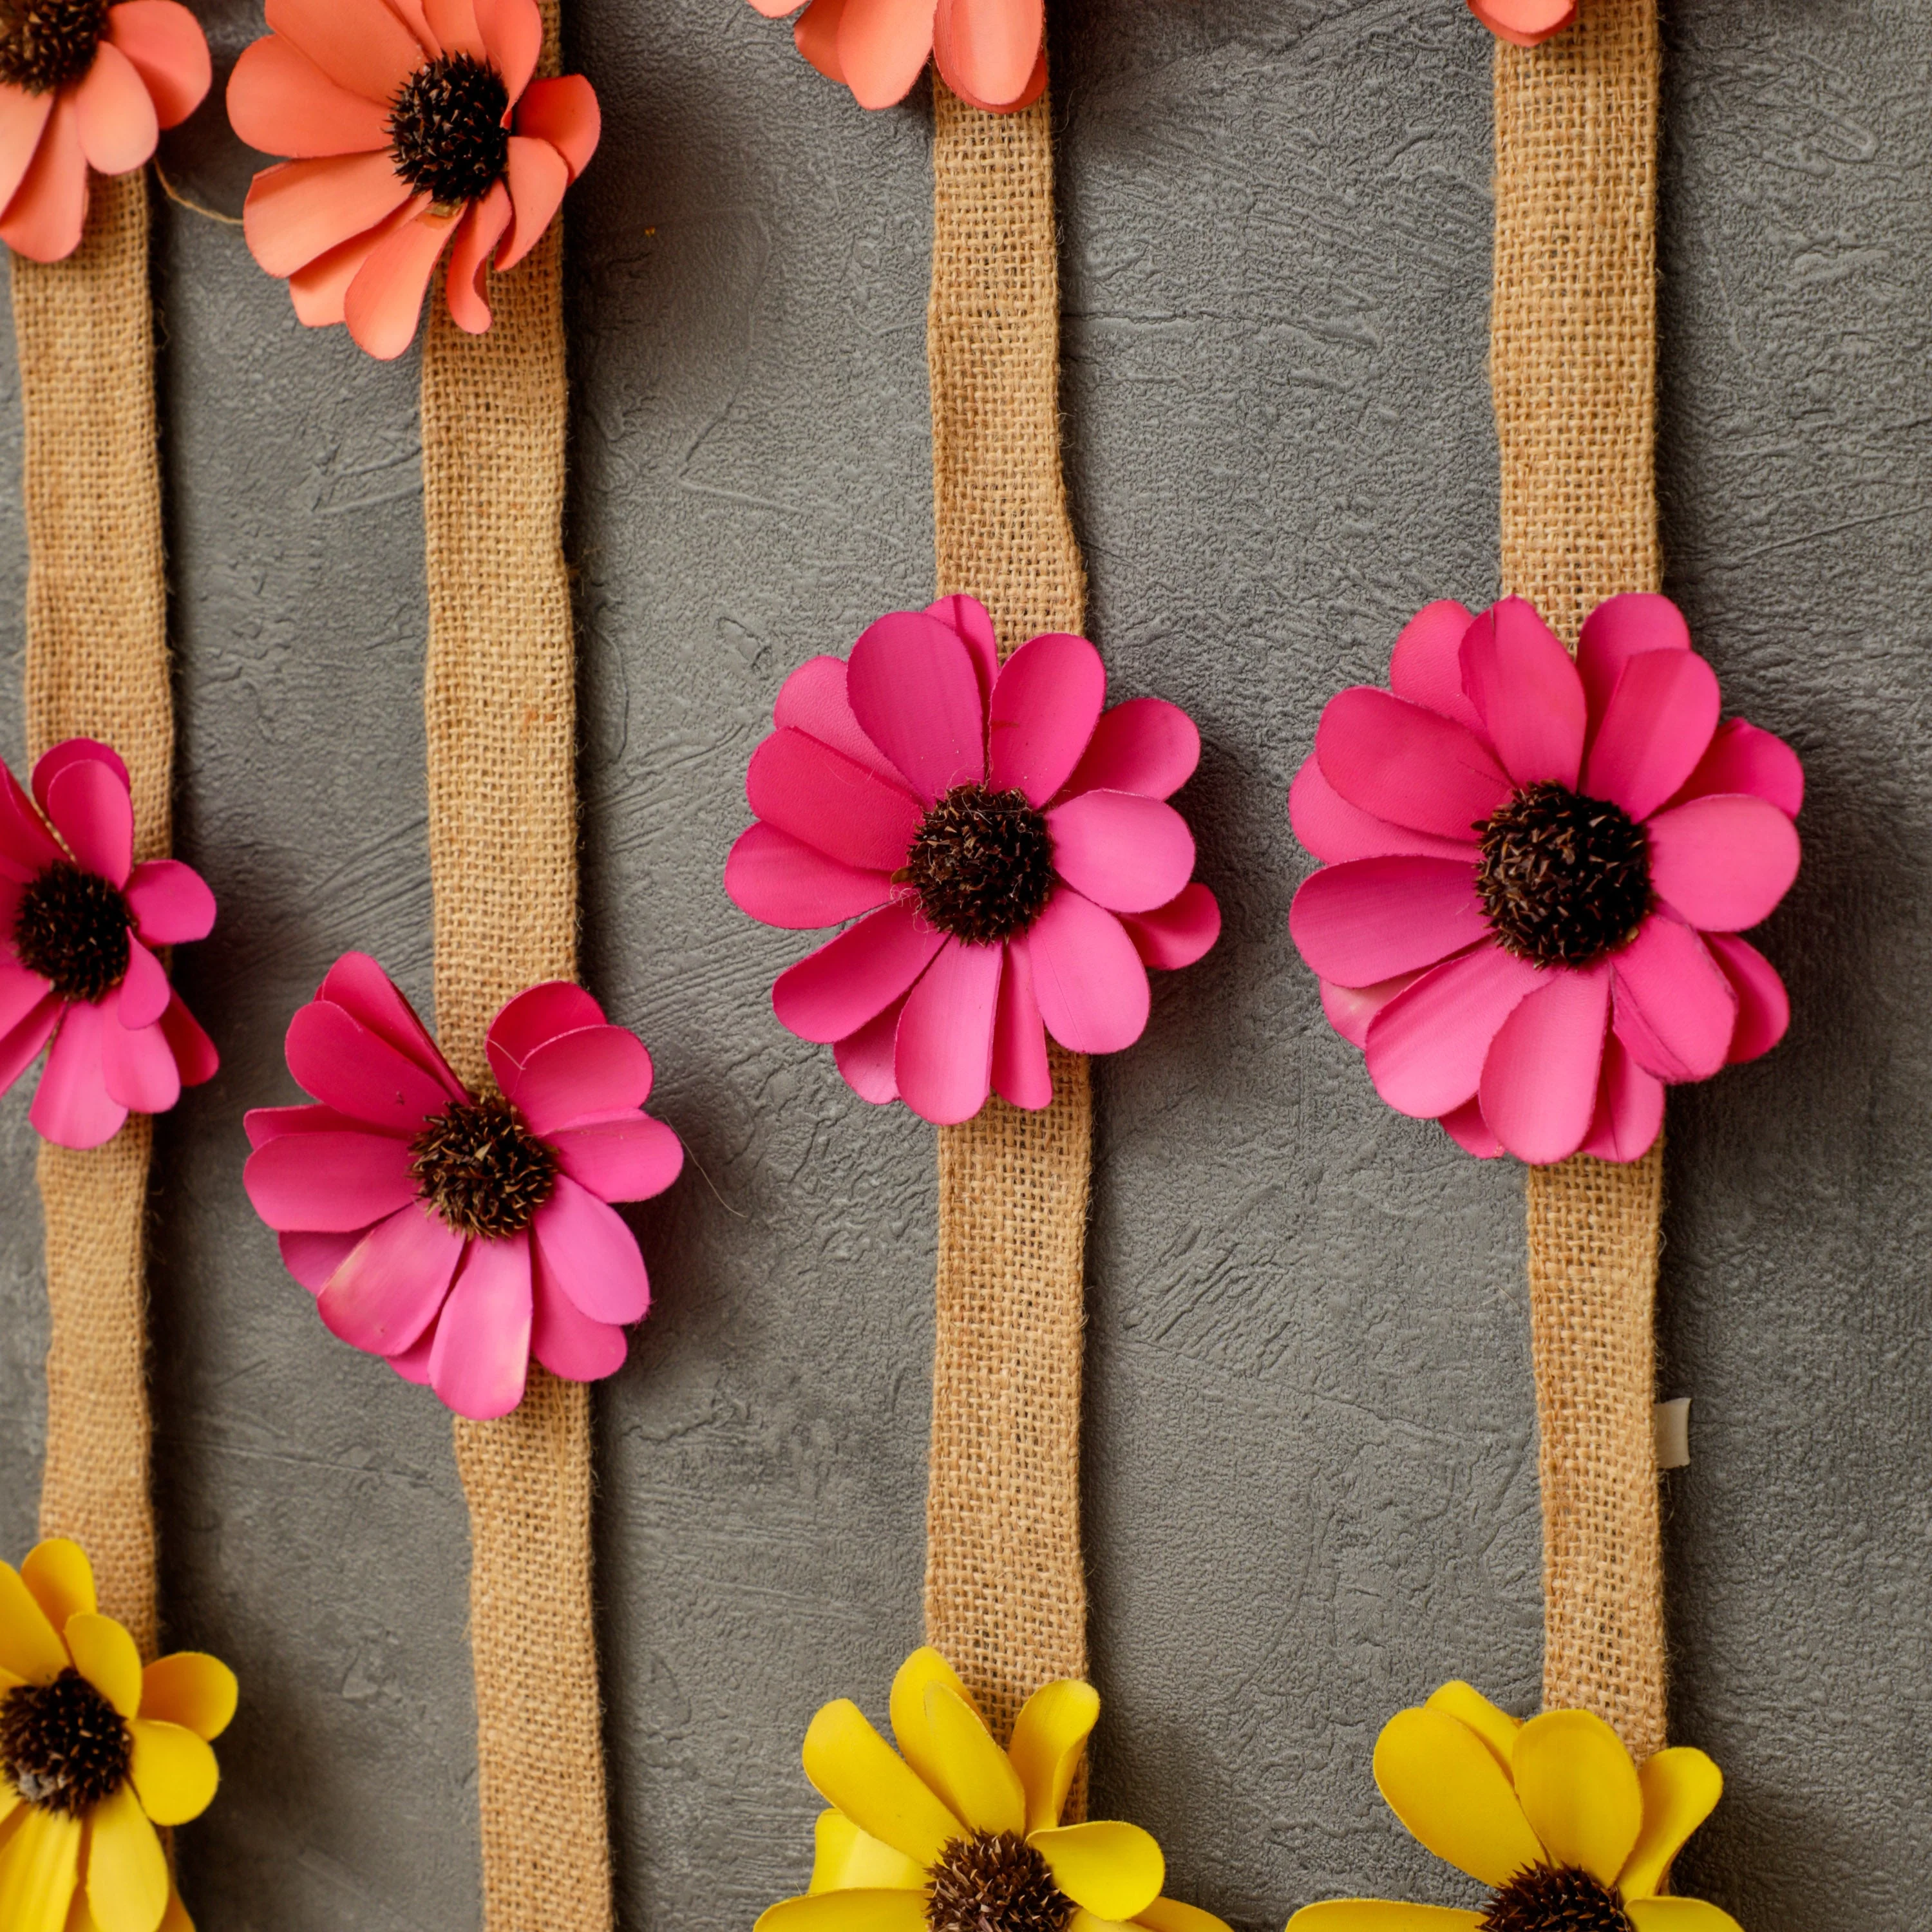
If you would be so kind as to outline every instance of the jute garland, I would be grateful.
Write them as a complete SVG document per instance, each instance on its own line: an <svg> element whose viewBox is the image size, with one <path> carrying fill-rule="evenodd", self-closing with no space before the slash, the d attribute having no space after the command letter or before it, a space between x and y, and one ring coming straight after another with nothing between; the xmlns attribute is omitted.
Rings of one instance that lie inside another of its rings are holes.
<svg viewBox="0 0 1932 1932"><path fill-rule="evenodd" d="M1534 51L1497 45L1495 76L1496 200L1491 368L1501 458L1503 590L1526 597L1571 644L1588 609L1614 593L1658 590L1661 574L1654 481L1656 161L1660 64L1657 0L1584 0L1574 26ZM1655 1301L1662 1195L1661 1144L1629 1167L1582 1157L1528 1173L1528 1265L1540 1448L1546 1605L1544 1705L1589 1708L1610 1721L1640 1761L1664 1744L1666 1675L1658 1478L1652 1434Z"/></svg>
<svg viewBox="0 0 1932 1932"><path fill-rule="evenodd" d="M70 736L90 736L113 745L131 777L136 861L168 854L173 734L154 382L154 331L148 278L148 192L145 170L116 178L94 177L84 239L72 256L46 265L13 256L12 299L24 422L24 513L29 559L26 620L26 726L31 757ZM92 1558L102 1610L126 1625L145 1657L154 1654L157 1637L155 1532L151 1494L144 1252L152 1121L135 1114L109 1144L85 1152L44 1144L37 1165L45 1223L50 1335L40 1534L76 1538Z"/></svg>

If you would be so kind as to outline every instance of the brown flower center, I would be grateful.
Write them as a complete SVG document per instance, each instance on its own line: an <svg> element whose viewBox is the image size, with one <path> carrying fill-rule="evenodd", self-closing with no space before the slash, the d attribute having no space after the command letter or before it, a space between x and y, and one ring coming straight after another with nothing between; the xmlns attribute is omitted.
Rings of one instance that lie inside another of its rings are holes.
<svg viewBox="0 0 1932 1932"><path fill-rule="evenodd" d="M931 1871L926 1916L932 1932L1064 1932L1075 1910L1074 1903L1058 1889L1042 1856L1013 1833L981 1833L948 1842Z"/></svg>
<svg viewBox="0 0 1932 1932"><path fill-rule="evenodd" d="M1584 796L1552 782L1522 790L1477 828L1481 844L1477 886L1489 919L1504 950L1541 966L1586 964L1634 938L1651 904L1648 842L1646 830L1613 803Z"/></svg>
<svg viewBox="0 0 1932 1932"><path fill-rule="evenodd" d="M0 80L32 94L46 94L79 81L91 68L106 26L106 0L0 0Z"/></svg>
<svg viewBox="0 0 1932 1932"><path fill-rule="evenodd" d="M80 1817L119 1788L128 1775L131 1753L131 1737L122 1717L91 1683L70 1666L49 1685L20 1684L0 1698L0 1768L23 1801L40 1809Z"/></svg>
<svg viewBox="0 0 1932 1932"><path fill-rule="evenodd" d="M394 96L388 126L395 170L415 190L430 193L438 207L452 207L482 197L502 178L506 165L508 131L502 123L509 104L506 86L494 67L465 52L441 56L415 70Z"/></svg>
<svg viewBox="0 0 1932 1932"><path fill-rule="evenodd" d="M16 915L13 938L15 951L22 965L50 982L56 994L67 1000L96 1001L122 981L129 965L131 916L123 895L105 878L63 861L45 871L26 889Z"/></svg>
<svg viewBox="0 0 1932 1932"><path fill-rule="evenodd" d="M926 916L934 928L971 944L988 944L1004 940L1028 928L1043 910L1054 887L1052 837L1044 816L1017 790L997 791L969 783L951 789L927 812L897 879L917 888Z"/></svg>
<svg viewBox="0 0 1932 1932"><path fill-rule="evenodd" d="M468 1235L501 1239L522 1232L554 1190L558 1170L556 1156L524 1124L510 1102L494 1096L472 1102L454 1102L433 1119L412 1143L412 1172L422 1198L451 1226Z"/></svg>
<svg viewBox="0 0 1932 1932"><path fill-rule="evenodd" d="M1618 1891L1580 1868L1529 1865L1491 1896L1479 1922L1479 1932L1636 1932Z"/></svg>

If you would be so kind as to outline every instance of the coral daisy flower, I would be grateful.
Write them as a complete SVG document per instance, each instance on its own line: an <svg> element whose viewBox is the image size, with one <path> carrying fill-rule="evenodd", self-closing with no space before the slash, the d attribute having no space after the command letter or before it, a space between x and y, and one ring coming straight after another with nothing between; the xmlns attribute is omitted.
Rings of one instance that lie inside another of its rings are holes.
<svg viewBox="0 0 1932 1932"><path fill-rule="evenodd" d="M0 238L19 254L44 262L67 257L80 242L89 200L89 168L105 175L123 175L144 165L154 153L160 131L184 121L206 96L212 79L208 45L194 15L176 0L9 0L0 13Z"/></svg>
<svg viewBox="0 0 1932 1932"><path fill-rule="evenodd" d="M21 1932L193 1932L172 1885L167 1858L154 1827L182 1826L200 1816L215 1795L219 1774L211 1742L227 1727L237 1705L236 1679L225 1664L199 1652L174 1653L142 1668L134 1639L118 1622L99 1613L92 1566L74 1542L55 1538L38 1544L18 1570L0 1562L0 1925Z"/></svg>
<svg viewBox="0 0 1932 1932"><path fill-rule="evenodd" d="M634 1234L608 1204L661 1193L680 1172L683 1149L673 1131L641 1111L653 1079L650 1056L633 1033L610 1024L589 993L566 981L541 984L508 1002L490 1025L486 1051L500 1092L474 1095L458 1079L407 1001L372 958L344 955L292 1022L285 1044L290 1072L320 1104L252 1111L244 1184L257 1212L278 1234L285 1264L316 1297L323 1323L343 1341L385 1358L406 1379L428 1383L452 1411L479 1420L506 1414L522 1400L531 1355L560 1378L587 1382L614 1373L627 1353L624 1325L642 1318L650 1304L649 1280Z"/></svg>
<svg viewBox="0 0 1932 1932"><path fill-rule="evenodd" d="M1186 824L1166 800L1192 772L1199 736L1184 712L1163 700L1142 698L1104 711L1106 675L1093 644L1066 633L1037 635L999 666L992 620L978 602L959 596L879 619L856 642L848 660L813 658L788 679L747 775L747 797L759 820L736 841L725 868L726 890L742 910L767 924L799 930L866 916L778 977L772 996L778 1020L803 1039L835 1044L839 1070L861 1097L878 1103L900 1098L928 1120L955 1124L977 1114L992 1091L1022 1108L1042 1108L1052 1098L1045 1033L1076 1052L1112 1052L1138 1039L1150 1012L1147 967L1180 968L1202 957L1219 934L1220 909L1205 886L1190 883L1196 850Z"/></svg>
<svg viewBox="0 0 1932 1932"><path fill-rule="evenodd" d="M1707 1901L1662 1894L1672 1860L1717 1804L1723 1785L1718 1766L1701 1750L1670 1748L1636 1766L1615 1732L1597 1715L1576 1709L1547 1712L1526 1724L1502 1712L1464 1683L1450 1682L1384 1726L1372 1758L1376 1784L1400 1822L1429 1850L1475 1880L1490 1893L1484 1907L1470 1910L1363 1899L1330 1900L1302 1908L1288 1922L1289 1932L1739 1932L1736 1920Z"/></svg>
<svg viewBox="0 0 1932 1932"><path fill-rule="evenodd" d="M1296 836L1324 865L1297 892L1290 929L1337 1031L1363 1049L1377 1090L1399 1112L1436 1119L1470 1152L1548 1163L1582 1151L1629 1162L1649 1148L1661 1125L1664 1083L1696 1081L1768 1050L1786 1029L1789 1001L1774 968L1738 933L1768 916L1796 876L1803 771L1786 744L1740 719L1719 724L1719 686L1675 606L1660 596L1630 595L1599 604L1584 623L1574 662L1526 602L1505 599L1474 620L1460 604L1432 604L1404 628L1392 658L1389 691L1356 686L1330 700L1289 797Z"/></svg>
<svg viewBox="0 0 1932 1932"><path fill-rule="evenodd" d="M1136 1924L1153 1932L1227 1932L1212 1915L1160 1896L1166 1869L1160 1845L1140 1827L1113 1821L1062 1826L1061 1814L1100 1701L1090 1684L1075 1679L1049 1682L1030 1698L1016 1722L1010 1747L1000 1748L946 1660L928 1646L913 1652L895 1676L889 1703L896 1753L848 1699L822 1706L808 1728L802 1754L807 1778L832 1808L819 1817L810 1892L770 1907L755 1923L760 1932L1060 1932L1080 1913L1112 1924Z"/></svg>
<svg viewBox="0 0 1932 1932"><path fill-rule="evenodd" d="M51 1040L52 1046L28 1116L43 1138L70 1148L94 1148L113 1138L131 1112L157 1114L173 1107L183 1088L211 1079L220 1064L214 1047L172 989L155 949L205 938L215 920L214 897L196 872L176 860L133 863L134 816L127 769L112 748L94 740L74 738L55 746L38 760L31 777L36 805L3 766L0 782L0 1092L14 1085Z"/></svg>
<svg viewBox="0 0 1932 1932"><path fill-rule="evenodd" d="M228 108L235 131L253 147L295 158L256 175L244 204L244 237L260 266L288 281L297 317L310 327L345 322L352 338L374 357L393 359L412 340L435 266L449 251L445 300L458 327L478 334L491 326L483 272L508 272L537 244L598 142L601 118L594 89L583 76L533 80L542 39L538 0L268 0L268 34L244 50L228 86Z"/></svg>
<svg viewBox="0 0 1932 1932"><path fill-rule="evenodd" d="M1576 15L1576 0L1467 0L1472 14L1500 39L1523 48L1532 48L1570 26Z"/></svg>
<svg viewBox="0 0 1932 1932"><path fill-rule="evenodd" d="M860 105L873 110L896 104L909 92L931 58L949 88L972 106L993 112L1016 112L1037 100L1046 85L1042 0L812 0L794 26L794 40L803 56L829 79L849 87ZM795 11L800 0L751 0L758 11L775 19Z"/></svg>

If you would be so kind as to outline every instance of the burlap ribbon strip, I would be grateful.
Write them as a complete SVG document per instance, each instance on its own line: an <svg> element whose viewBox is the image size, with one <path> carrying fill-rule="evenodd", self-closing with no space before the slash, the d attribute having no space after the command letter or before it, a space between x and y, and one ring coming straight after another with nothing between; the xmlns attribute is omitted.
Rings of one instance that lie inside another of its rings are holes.
<svg viewBox="0 0 1932 1932"><path fill-rule="evenodd" d="M12 298L24 422L24 512L29 560L26 624L26 723L30 756L74 735L110 742L126 760L132 784L137 861L168 852L173 736L154 382L154 330L148 271L148 202L146 172L93 182L91 210L81 248L68 260L46 265L12 257ZM103 1610L122 1622L148 1656L158 1637L143 1258L152 1123L136 1115L106 1147L82 1152L46 1144L38 1156L51 1324L40 1532L75 1538L92 1557Z"/></svg>
<svg viewBox="0 0 1932 1932"><path fill-rule="evenodd" d="M1496 210L1491 370L1502 462L1502 554L1504 591L1528 598L1572 645L1584 615L1604 597L1659 588L1660 571L1654 479L1656 160L1660 64L1657 0L1584 0L1575 26L1534 51L1498 44L1495 75ZM1640 1760L1665 1742L1665 1664L1658 1481L1652 1430L1662 1146L1627 1168L1584 1156L1528 1174L1528 1262L1540 1449L1546 1602L1545 1705L1593 1709L1612 1724Z"/></svg>
<svg viewBox="0 0 1932 1932"><path fill-rule="evenodd" d="M925 1596L927 1638L952 1660L1001 1737L1026 1696L1043 1681L1086 1672L1086 1593L1079 1534L1078 1450L1091 1109L1086 1060L1053 1048L1054 1102L1042 1113L1022 1112L994 1098L973 1122L939 1130L938 1274ZM1084 620L1084 576L1067 512L1060 452L1058 286L1049 110L1046 99L1016 116L989 116L958 101L934 76L934 217L928 334L939 592L970 592L990 609L1004 653L1043 630L1080 631Z"/></svg>
<svg viewBox="0 0 1932 1932"><path fill-rule="evenodd" d="M562 536L567 418L560 230L555 226L522 265L490 286L494 325L479 338L456 330L437 295L423 346L421 408L429 628L425 692L437 1034L452 1064L473 1089L492 1086L484 1050L487 1027L504 1001L536 982L575 976L578 922L573 631ZM456 1454L472 1520L471 1635L477 1711L484 1924L489 1932L607 1932L613 1918L592 1582L590 1411L587 1388L554 1379L533 1364L524 1403L504 1420L455 1424ZM558 70L556 0L546 0L544 74Z"/></svg>

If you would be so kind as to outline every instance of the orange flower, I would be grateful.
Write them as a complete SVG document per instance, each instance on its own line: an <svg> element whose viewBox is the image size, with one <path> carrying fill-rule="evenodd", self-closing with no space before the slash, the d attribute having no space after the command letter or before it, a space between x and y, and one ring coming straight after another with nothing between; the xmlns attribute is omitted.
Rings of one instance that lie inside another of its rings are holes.
<svg viewBox="0 0 1932 1932"><path fill-rule="evenodd" d="M193 15L176 0L10 0L0 11L0 237L16 252L44 262L65 258L79 245L88 208L89 168L110 176L142 166L154 153L160 129L176 126L198 106L212 82L207 42Z"/></svg>
<svg viewBox="0 0 1932 1932"><path fill-rule="evenodd" d="M970 105L992 112L1016 112L1038 99L1046 85L1043 0L812 0L794 26L795 43L805 58L829 79L849 87L860 105L872 110L891 106L904 98L931 58L948 88ZM770 18L792 13L800 0L751 0L755 9Z"/></svg>
<svg viewBox="0 0 1932 1932"><path fill-rule="evenodd" d="M434 267L449 250L445 299L458 326L480 334L492 322L482 284L486 266L507 272L536 245L598 142L601 118L594 89L582 76L532 80L542 38L538 0L267 0L268 34L245 49L230 80L226 100L234 130L252 146L295 158L257 174L246 200L244 232L255 259L269 274L287 278L298 319L312 328L344 322L361 347L382 360L398 356L412 340Z"/></svg>

